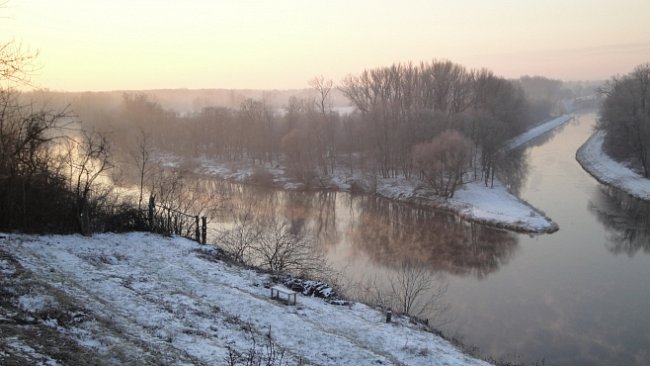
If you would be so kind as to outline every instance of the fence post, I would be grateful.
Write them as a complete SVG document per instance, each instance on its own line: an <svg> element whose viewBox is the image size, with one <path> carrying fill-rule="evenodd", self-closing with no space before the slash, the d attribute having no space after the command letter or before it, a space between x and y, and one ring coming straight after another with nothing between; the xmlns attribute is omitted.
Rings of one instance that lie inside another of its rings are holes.
<svg viewBox="0 0 650 366"><path fill-rule="evenodd" d="M199 215L195 216L195 238L198 243L201 244L201 234L199 220Z"/></svg>
<svg viewBox="0 0 650 366"><path fill-rule="evenodd" d="M202 237L201 242L202 244L206 244L207 228L207 218L204 216L202 216ZM198 216L197 219L198 221Z"/></svg>
<svg viewBox="0 0 650 366"><path fill-rule="evenodd" d="M148 215L149 230L152 232L154 231L154 217L155 199L153 195L152 194L149 198Z"/></svg>

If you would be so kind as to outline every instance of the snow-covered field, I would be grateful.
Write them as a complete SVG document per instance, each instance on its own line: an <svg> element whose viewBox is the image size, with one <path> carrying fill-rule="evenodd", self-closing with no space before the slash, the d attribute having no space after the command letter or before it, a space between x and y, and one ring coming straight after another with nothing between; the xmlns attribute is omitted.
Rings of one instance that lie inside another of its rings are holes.
<svg viewBox="0 0 650 366"><path fill-rule="evenodd" d="M0 263L2 298L0 302L0 364L30 364L51 365L66 364L201 365L228 365L227 358L237 353L248 355L253 348L260 357L282 359L283 364L349 365L488 365L463 354L448 342L400 317L393 323L385 323L384 314L366 305L356 304L342 306L330 304L321 299L298 295L296 306L269 299L269 276L221 262L214 247L202 246L182 238L167 238L145 233L95 235L91 238L76 236L34 236L7 234L0 235Z"/></svg>
<svg viewBox="0 0 650 366"><path fill-rule="evenodd" d="M598 131L591 136L578 150L576 154L576 159L586 171L600 182L623 191L632 196L646 201L650 200L650 181L635 172L623 164L614 160L604 152L602 146L605 135L605 131Z"/></svg>

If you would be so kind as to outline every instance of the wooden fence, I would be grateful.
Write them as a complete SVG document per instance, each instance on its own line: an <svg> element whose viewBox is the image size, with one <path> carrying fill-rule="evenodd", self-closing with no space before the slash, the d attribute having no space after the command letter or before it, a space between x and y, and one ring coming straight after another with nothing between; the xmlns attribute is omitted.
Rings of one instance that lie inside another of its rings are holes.
<svg viewBox="0 0 650 366"><path fill-rule="evenodd" d="M201 244L206 244L207 228L207 219L205 216L191 215L163 205L156 205L155 199L152 195L149 200L148 215L148 222L150 231L166 235L179 235L189 239L194 240Z"/></svg>

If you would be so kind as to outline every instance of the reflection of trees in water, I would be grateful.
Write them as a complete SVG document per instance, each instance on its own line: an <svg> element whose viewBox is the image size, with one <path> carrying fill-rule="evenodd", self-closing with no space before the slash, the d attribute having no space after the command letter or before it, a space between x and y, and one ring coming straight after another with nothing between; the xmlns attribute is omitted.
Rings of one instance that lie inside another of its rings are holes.
<svg viewBox="0 0 650 366"><path fill-rule="evenodd" d="M218 222L227 223L232 220L232 214L254 206L254 215L257 220L266 220L271 218L280 219L288 225L290 233L297 236L309 235L314 237L320 245L336 245L340 239L336 226L336 212L337 192L292 192L247 185L225 182L212 184L211 188L221 196L218 201L219 209L214 211L214 217Z"/></svg>
<svg viewBox="0 0 650 366"><path fill-rule="evenodd" d="M388 267L393 267L404 261L409 261L457 275L470 275L481 278L497 270L502 265L508 262L517 246L517 238L513 234L479 225L459 222L452 215L444 214L427 209L422 209L373 197L366 197L361 200L357 225L351 232L351 240L357 248L361 249L373 260Z"/></svg>
<svg viewBox="0 0 650 366"><path fill-rule="evenodd" d="M529 170L529 166L527 157L525 154L523 149L516 149L507 153L499 163L498 170L499 179L507 185L510 191L519 196L520 189L527 176Z"/></svg>
<svg viewBox="0 0 650 366"><path fill-rule="evenodd" d="M579 117L535 138L515 149L505 152L503 159L499 163L498 171L499 177L509 188L515 195L519 195L521 187L525 181L529 170L529 166L526 151L531 147L543 145L560 133L569 125L579 123L580 117Z"/></svg>
<svg viewBox="0 0 650 366"><path fill-rule="evenodd" d="M626 253L629 257L633 256L640 250L646 253L650 253L650 204L634 198L624 193L614 189L602 186L601 189L596 191L590 202L589 209L603 225L608 231L609 235L607 247L612 253L617 254Z"/></svg>
<svg viewBox="0 0 650 366"><path fill-rule="evenodd" d="M337 244L340 239L336 225L336 210L337 192L319 192L314 194L313 204L316 211L313 218L314 222L314 231L316 236L319 240L319 242L332 246Z"/></svg>
<svg viewBox="0 0 650 366"><path fill-rule="evenodd" d="M324 192L282 192L284 203L277 213L288 219L294 233L298 234L300 229L303 233L308 233L315 238L318 244L321 248L336 245L340 240L340 236L336 226L337 192L322 191Z"/></svg>
<svg viewBox="0 0 650 366"><path fill-rule="evenodd" d="M345 238L353 248L363 252L380 265L393 268L406 261L423 265L434 271L442 270L457 275L470 275L482 278L508 262L517 246L517 237L511 233L475 224L460 222L452 215L437 212L429 208L420 208L370 196L357 196L332 192L289 192L244 185L214 183L213 189L223 196L219 198L220 211L218 222L227 224L234 213L253 206L256 219L281 218L288 226L291 234L298 236L310 236L316 239L321 249L336 246Z"/></svg>

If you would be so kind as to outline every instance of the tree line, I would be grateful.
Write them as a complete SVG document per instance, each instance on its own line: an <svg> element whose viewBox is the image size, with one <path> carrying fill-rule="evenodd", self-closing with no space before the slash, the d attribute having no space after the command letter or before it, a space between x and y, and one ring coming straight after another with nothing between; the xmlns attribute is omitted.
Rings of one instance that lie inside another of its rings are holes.
<svg viewBox="0 0 650 366"><path fill-rule="evenodd" d="M141 230L148 229L147 216L130 196L116 193L112 174L121 163L116 156L116 142L110 135L81 124L70 106L44 103L32 94L18 91L17 87L30 87L30 72L37 55L24 52L14 42L0 43L0 231L17 231L43 233L79 233L90 235L95 232ZM147 182L147 191L156 195L162 204L175 203L182 190L182 182L179 176L168 172L153 172L149 157L148 142L141 139L135 134L136 139L145 150L133 151L133 165L151 178L151 185ZM140 187L140 203L145 183L143 178ZM97 108L99 121L107 121Z"/></svg>
<svg viewBox="0 0 650 366"><path fill-rule="evenodd" d="M137 130L145 132L157 148L184 156L203 157L222 161L247 162L259 166L284 165L292 176L307 184L318 184L320 178L333 174L337 169L385 177L420 177L441 196L452 196L458 185L470 180L482 180L489 186L502 163L501 148L507 140L528 128L533 123L557 113L557 103L562 91L561 82L540 77L524 77L518 80L506 80L485 69L471 70L449 61L435 60L418 64L406 63L366 70L359 74L346 77L338 86L323 77L314 78L309 84L313 91L310 97L293 97L279 110L262 100L244 99L237 108L219 107L205 107L192 113L182 114L166 109L154 99L142 93L125 93L120 103L111 109L102 104L101 94L88 93L79 95L72 104L79 117L88 125L107 130L118 146L130 146L123 151L135 149ZM354 106L355 111L347 114L338 113L331 100L334 91L342 92Z"/></svg>
<svg viewBox="0 0 650 366"><path fill-rule="evenodd" d="M630 73L621 77L614 77L601 91L605 96L600 112L598 128L606 132L604 143L604 148L610 155L619 160L629 162L632 167L637 170L646 178L650 178L650 62L638 66Z"/></svg>

